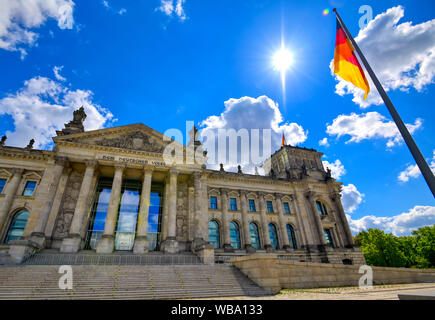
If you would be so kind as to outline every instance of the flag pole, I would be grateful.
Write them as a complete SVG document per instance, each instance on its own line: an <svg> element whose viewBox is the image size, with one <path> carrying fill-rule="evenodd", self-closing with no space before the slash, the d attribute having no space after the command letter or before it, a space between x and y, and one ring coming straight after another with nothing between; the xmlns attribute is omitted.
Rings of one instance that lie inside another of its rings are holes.
<svg viewBox="0 0 435 320"><path fill-rule="evenodd" d="M353 46L356 50L367 71L376 87L386 106L410 151L433 195L435 198L435 177L412 137L389 98L375 74L363 54L355 41L342 20L335 7L333 10L336 16Z"/></svg>

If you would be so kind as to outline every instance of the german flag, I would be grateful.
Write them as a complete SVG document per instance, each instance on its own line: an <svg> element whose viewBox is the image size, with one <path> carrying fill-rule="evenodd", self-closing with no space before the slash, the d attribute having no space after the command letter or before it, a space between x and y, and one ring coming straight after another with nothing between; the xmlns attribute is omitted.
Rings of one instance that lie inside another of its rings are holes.
<svg viewBox="0 0 435 320"><path fill-rule="evenodd" d="M281 145L283 148L286 143L285 137L283 132L282 141L282 145Z"/></svg>
<svg viewBox="0 0 435 320"><path fill-rule="evenodd" d="M337 24L336 39L334 61L334 73L341 77L343 80L348 81L365 91L364 100L366 99L368 94L370 91L369 85L364 73L364 72L355 55L353 46L346 35L337 18Z"/></svg>

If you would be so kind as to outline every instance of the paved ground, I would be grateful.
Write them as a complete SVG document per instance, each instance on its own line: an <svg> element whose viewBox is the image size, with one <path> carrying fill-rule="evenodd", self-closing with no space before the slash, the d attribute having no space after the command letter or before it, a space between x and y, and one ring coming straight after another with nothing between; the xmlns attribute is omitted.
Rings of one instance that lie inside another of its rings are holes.
<svg viewBox="0 0 435 320"><path fill-rule="evenodd" d="M239 296L241 297L229 297L213 298L213 300L229 299L234 300L307 300L398 300L398 293L419 293L433 291L435 290L435 283L415 283L413 284L385 285L377 285L370 289L360 289L356 287L325 288L311 289L303 289L283 290L278 294L273 296L257 297Z"/></svg>

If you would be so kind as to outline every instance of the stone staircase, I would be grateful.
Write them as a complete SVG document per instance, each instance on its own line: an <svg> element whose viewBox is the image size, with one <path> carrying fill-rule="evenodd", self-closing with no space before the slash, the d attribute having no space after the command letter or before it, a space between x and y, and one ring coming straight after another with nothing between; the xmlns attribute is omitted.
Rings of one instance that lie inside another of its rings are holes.
<svg viewBox="0 0 435 320"><path fill-rule="evenodd" d="M58 273L60 265L36 265L0 266L0 299L154 299L189 299L215 297L248 296L259 296L270 295L270 292L259 287L234 267L230 265L207 265L201 264L179 265L150 265L72 265L73 275L73 290L59 289L59 279L64 274Z"/></svg>

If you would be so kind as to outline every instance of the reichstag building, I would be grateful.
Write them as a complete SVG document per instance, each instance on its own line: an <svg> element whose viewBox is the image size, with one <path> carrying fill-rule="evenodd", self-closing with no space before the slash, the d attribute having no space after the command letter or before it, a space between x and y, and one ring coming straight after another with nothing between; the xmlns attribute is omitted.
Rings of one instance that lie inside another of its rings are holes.
<svg viewBox="0 0 435 320"><path fill-rule="evenodd" d="M77 253L84 250L106 253L129 251L133 254L146 254L155 251L166 254L175 254L188 251L210 259L224 255L246 255L254 253L278 253L296 261L327 262L345 264L364 264L364 258L360 250L354 246L352 235L340 199L341 183L335 181L323 166L320 153L315 150L284 145L266 160L266 175L226 172L222 165L220 170L209 170L202 164L188 163L167 165L163 158L163 151L169 142L162 134L140 123L85 132L83 126L86 116L83 107L74 112L73 118L53 139L55 146L51 151L34 149L32 139L24 149L7 145L7 136L3 137L0 144L0 251L12 255L18 264L30 254L46 249L57 250L64 253ZM201 148L201 142L191 139L193 149Z"/></svg>

